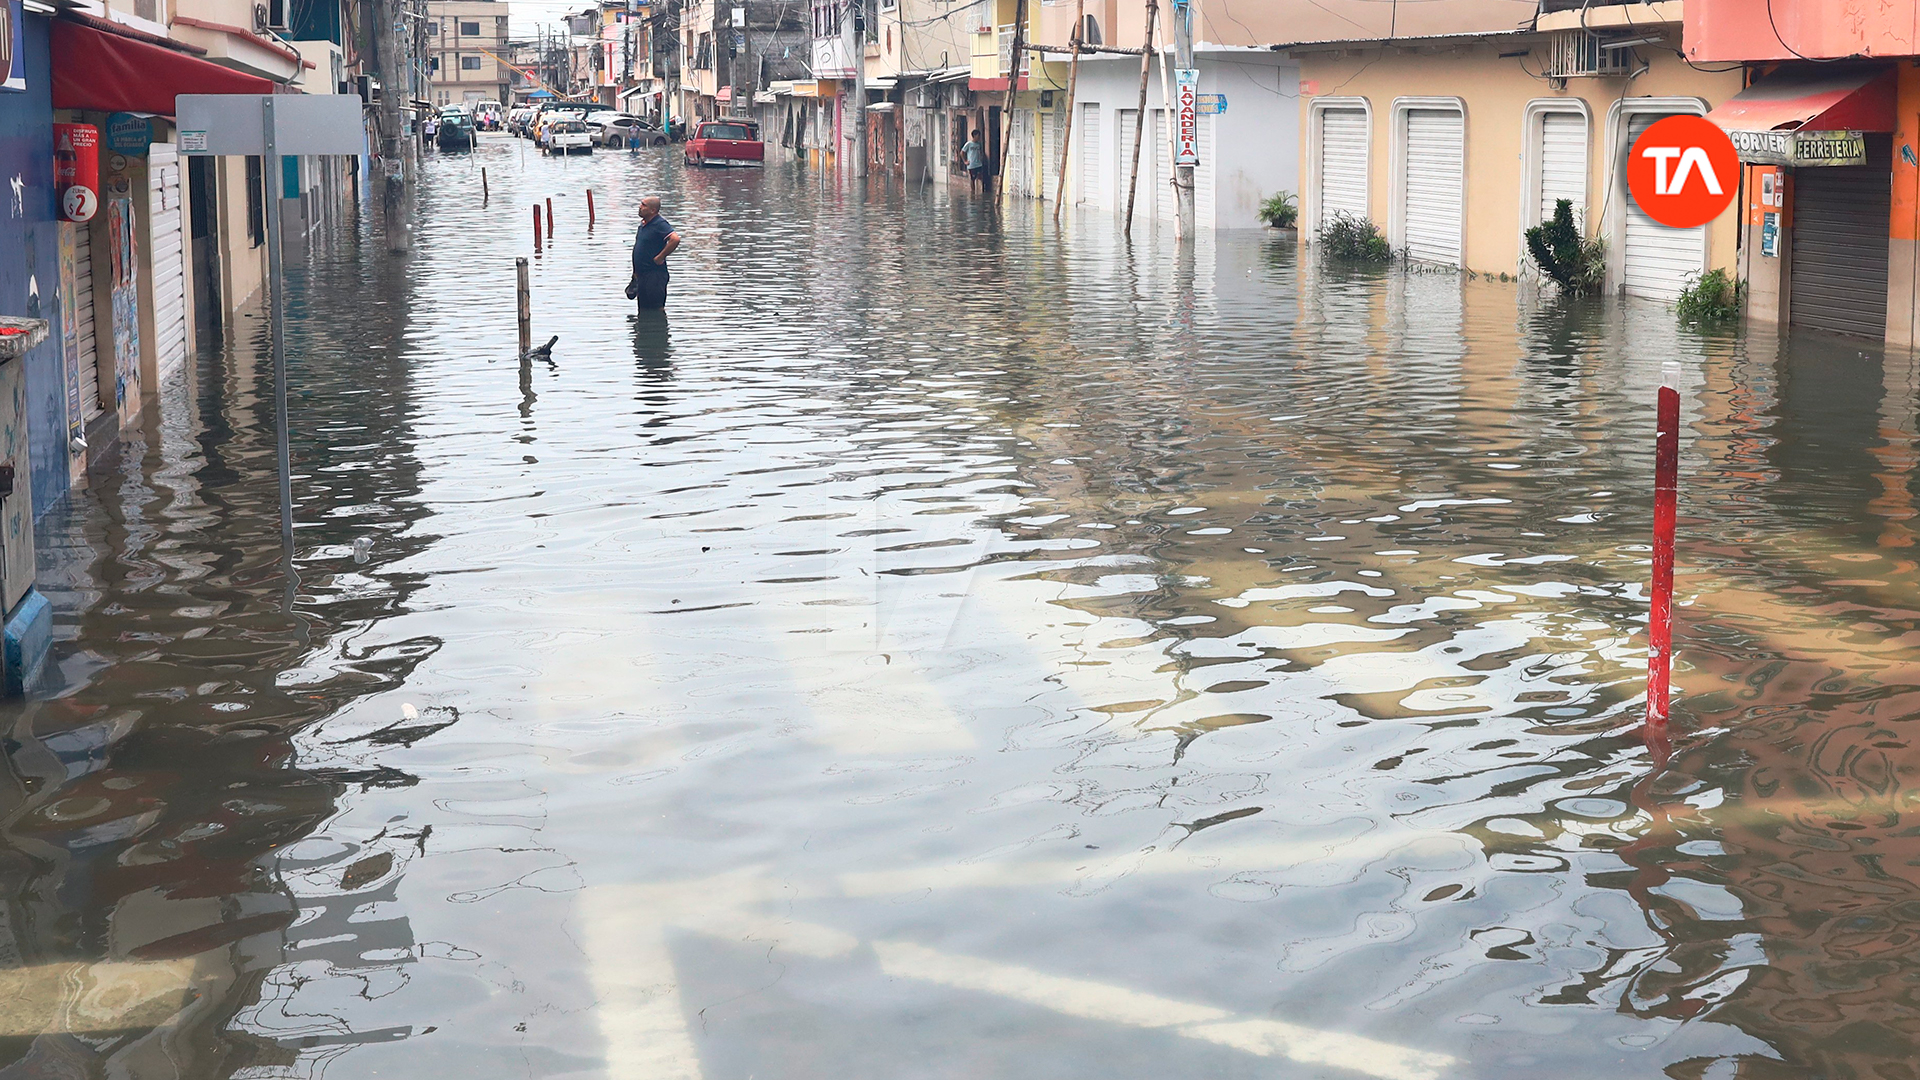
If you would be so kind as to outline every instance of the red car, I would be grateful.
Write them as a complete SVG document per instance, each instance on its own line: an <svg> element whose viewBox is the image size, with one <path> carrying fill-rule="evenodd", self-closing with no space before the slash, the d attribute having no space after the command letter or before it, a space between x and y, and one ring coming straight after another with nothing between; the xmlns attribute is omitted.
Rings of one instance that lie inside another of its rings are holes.
<svg viewBox="0 0 1920 1080"><path fill-rule="evenodd" d="M686 140L684 154L687 165L724 167L735 166L759 167L764 164L764 143L760 140L757 123L741 120L699 122L696 126L693 135Z"/></svg>

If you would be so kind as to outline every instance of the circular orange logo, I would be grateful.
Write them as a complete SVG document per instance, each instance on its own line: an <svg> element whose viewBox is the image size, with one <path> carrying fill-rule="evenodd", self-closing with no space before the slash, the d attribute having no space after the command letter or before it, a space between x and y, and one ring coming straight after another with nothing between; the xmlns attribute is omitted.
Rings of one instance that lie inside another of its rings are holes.
<svg viewBox="0 0 1920 1080"><path fill-rule="evenodd" d="M1691 228L1705 224L1720 215L1736 196L1739 180L1739 158L1729 138L1719 126L1699 116L1683 115L1666 117L1650 126L1632 146L1627 167L1630 194L1637 206L1657 222L1675 228Z"/></svg>

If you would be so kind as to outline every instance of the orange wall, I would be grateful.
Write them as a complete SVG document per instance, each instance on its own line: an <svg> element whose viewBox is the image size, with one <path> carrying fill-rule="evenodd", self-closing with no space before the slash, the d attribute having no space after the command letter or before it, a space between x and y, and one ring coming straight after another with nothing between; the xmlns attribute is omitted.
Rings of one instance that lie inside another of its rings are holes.
<svg viewBox="0 0 1920 1080"><path fill-rule="evenodd" d="M1891 215L1889 235L1894 239L1911 241L1920 238L1920 170L1906 160L1903 148L1911 149L1920 161L1920 131L1915 130L1920 118L1920 71L1908 65L1898 67L1896 129L1892 139L1894 152Z"/></svg>
<svg viewBox="0 0 1920 1080"><path fill-rule="evenodd" d="M1863 56L1920 56L1920 0L1686 0L1684 22L1684 45L1687 57L1695 62L1769 60Z"/></svg>

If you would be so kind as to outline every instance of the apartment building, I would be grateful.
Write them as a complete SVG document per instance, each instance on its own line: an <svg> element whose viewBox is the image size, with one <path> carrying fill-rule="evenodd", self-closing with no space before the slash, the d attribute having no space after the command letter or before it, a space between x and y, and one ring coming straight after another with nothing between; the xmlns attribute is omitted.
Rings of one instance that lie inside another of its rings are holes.
<svg viewBox="0 0 1920 1080"><path fill-rule="evenodd" d="M508 32L508 4L502 0L428 0L425 55L433 104L437 106L485 101L508 102L513 80L511 71L502 59L509 55Z"/></svg>

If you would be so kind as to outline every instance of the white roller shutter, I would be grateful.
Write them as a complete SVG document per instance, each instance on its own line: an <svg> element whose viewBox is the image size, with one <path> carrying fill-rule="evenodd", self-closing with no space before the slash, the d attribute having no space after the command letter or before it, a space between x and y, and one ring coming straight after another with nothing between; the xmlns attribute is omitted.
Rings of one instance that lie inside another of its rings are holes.
<svg viewBox="0 0 1920 1080"><path fill-rule="evenodd" d="M1207 228L1215 226L1215 175L1213 128L1216 117L1211 115L1196 116L1196 142L1199 162L1195 169L1195 220L1197 228Z"/></svg>
<svg viewBox="0 0 1920 1080"><path fill-rule="evenodd" d="M1099 197L1098 182L1101 144L1100 119L1100 106L1096 103L1086 103L1081 105L1081 114L1075 126L1079 141L1079 173L1078 184L1080 201L1089 204L1097 203Z"/></svg>
<svg viewBox="0 0 1920 1080"><path fill-rule="evenodd" d="M1677 230L1660 224L1644 214L1633 200L1629 190L1626 199L1622 266L1624 291L1631 295L1669 301L1677 298L1690 276L1704 271L1705 226ZM1624 146L1629 149L1642 133L1666 114L1637 113L1629 115L1628 134ZM1616 167L1624 172L1626 153L1624 148ZM1625 186L1623 177L1616 181Z"/></svg>
<svg viewBox="0 0 1920 1080"><path fill-rule="evenodd" d="M1138 136L1139 110L1123 109L1118 111L1118 152L1114 208L1121 213L1125 213L1133 183L1134 158ZM1152 161L1143 146L1141 150L1139 185L1151 196Z"/></svg>
<svg viewBox="0 0 1920 1080"><path fill-rule="evenodd" d="M148 160L150 244L153 285L156 371L163 382L184 366L187 350L186 241L180 163L173 143L155 143L150 148Z"/></svg>
<svg viewBox="0 0 1920 1080"><path fill-rule="evenodd" d="M1153 141L1148 149L1154 154L1155 170L1155 194L1153 204L1155 216L1163 220L1174 220L1176 213L1170 170L1170 134L1167 109L1155 109L1152 114L1152 129Z"/></svg>
<svg viewBox="0 0 1920 1080"><path fill-rule="evenodd" d="M1539 221L1551 220L1558 199L1571 200L1576 222L1585 223L1588 180L1588 121L1584 114L1569 112L1545 112L1541 115L1538 147L1540 167Z"/></svg>
<svg viewBox="0 0 1920 1080"><path fill-rule="evenodd" d="M1319 225L1328 221L1339 211L1363 218L1368 216L1368 125L1366 112L1361 109L1328 108L1319 112L1320 148L1318 201Z"/></svg>
<svg viewBox="0 0 1920 1080"><path fill-rule="evenodd" d="M1464 187L1464 117L1453 110L1411 109L1404 114L1406 148L1402 211L1403 246L1411 259L1454 266L1461 266Z"/></svg>
<svg viewBox="0 0 1920 1080"><path fill-rule="evenodd" d="M1042 142L1043 156L1041 164L1042 189L1037 195L1044 200L1054 200L1058 185L1063 118L1063 113L1057 109L1044 114L1042 128L1043 138Z"/></svg>
<svg viewBox="0 0 1920 1080"><path fill-rule="evenodd" d="M96 326L90 240L87 226L74 226L78 232L76 246L76 295L73 299L79 320L79 382L83 421L90 421L101 413L98 371L98 338Z"/></svg>

